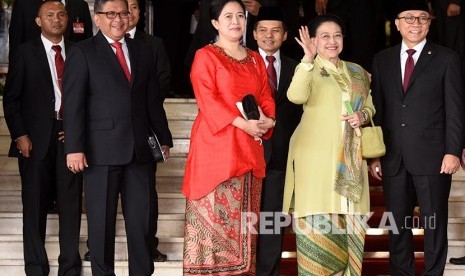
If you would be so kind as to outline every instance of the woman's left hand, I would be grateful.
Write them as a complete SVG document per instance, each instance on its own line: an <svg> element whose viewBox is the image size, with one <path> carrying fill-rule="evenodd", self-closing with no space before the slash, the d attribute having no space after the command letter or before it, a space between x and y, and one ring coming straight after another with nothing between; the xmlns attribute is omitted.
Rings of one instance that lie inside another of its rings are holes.
<svg viewBox="0 0 465 276"><path fill-rule="evenodd" d="M348 115L346 114L342 115L342 120L347 121L352 128L354 129L362 126L363 122L363 116L362 112L358 111L357 111L352 114L353 115Z"/></svg>

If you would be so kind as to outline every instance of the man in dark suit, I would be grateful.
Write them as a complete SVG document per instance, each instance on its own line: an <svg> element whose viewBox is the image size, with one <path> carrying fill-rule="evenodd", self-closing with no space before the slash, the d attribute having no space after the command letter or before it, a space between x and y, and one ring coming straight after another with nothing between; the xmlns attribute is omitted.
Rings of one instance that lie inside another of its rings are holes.
<svg viewBox="0 0 465 276"><path fill-rule="evenodd" d="M154 63L156 67L156 74L160 90L160 95L164 98L167 96L170 88L170 82L171 78L169 61L163 42L160 38L150 35L135 29L139 22L140 14L139 4L138 0L128 0L130 14L129 21L129 31L130 37L143 42L149 46L152 51L152 55L154 59ZM152 258L155 262L163 262L167 260L167 255L163 254L157 249L159 242L158 238L156 237L158 213L158 200L156 188L156 183L150 187L154 187L154 192L151 194L155 196L151 200L151 205L154 206L150 208L151 213L150 216L150 230L154 233L149 236L153 238L151 250ZM166 152L169 152L169 146L165 143L162 147L166 147ZM154 167L156 173L157 166L155 162Z"/></svg>
<svg viewBox="0 0 465 276"><path fill-rule="evenodd" d="M129 275L151 275L154 269L149 242L154 233L149 230L149 215L154 180L153 159L147 143L148 134L152 128L157 135L161 144L171 146L171 137L163 104L156 82L155 66L150 48L139 40L125 39L129 18L128 4L126 0L96 0L94 6L94 23L100 30L94 37L75 45L69 54L65 65L64 82L64 126L67 136L65 147L68 168L73 172L83 171L86 198L91 266L93 275L114 275L114 256L115 228L118 199L120 193L127 235L129 270ZM165 146L165 153L169 154Z"/></svg>
<svg viewBox="0 0 465 276"><path fill-rule="evenodd" d="M50 188L57 189L57 203L59 218L59 236L60 250L58 275L80 275L81 267L79 252L79 238L81 215L82 178L80 174L75 175L67 169L64 153L64 136L61 118L61 76L65 55L68 51L68 44L64 42L63 35L65 31L67 18L65 8L60 1L49 0L41 4L36 21L41 30L41 35L19 46L15 62L11 64L7 80L5 94L3 100L5 117L12 139L9 156L18 158L22 187L24 260L26 275L49 275L49 266L45 246L46 223Z"/></svg>
<svg viewBox="0 0 465 276"><path fill-rule="evenodd" d="M424 229L425 267L424 275L443 275L447 253L448 198L451 186L451 175L458 170L462 153L464 137L464 97L460 60L455 52L426 40L431 20L428 6L424 0L402 0L399 5L398 15L395 23L402 37L402 43L382 51L376 55L373 63L372 90L373 99L376 109L375 123L383 128L386 154L381 160L373 160L370 164L370 171L377 178L382 179L387 211L392 213L394 220L390 222L390 265L391 275L415 275L414 258L411 228L419 225L412 225L413 210L418 200Z"/></svg>
<svg viewBox="0 0 465 276"><path fill-rule="evenodd" d="M40 6L43 0L15 0L13 4L13 8L9 30L9 47L10 51L9 56L11 61L14 53L21 43L22 43L40 36L40 30L35 23L34 19L37 15ZM66 41L76 42L87 38L92 37L92 23L88 5L85 0L65 0L63 4L65 5L68 16L68 20L66 33L64 35Z"/></svg>
<svg viewBox="0 0 465 276"><path fill-rule="evenodd" d="M299 122L303 111L302 106L291 103L287 98L286 93L298 62L280 54L280 47L287 38L287 29L282 11L278 7L262 6L259 11L253 33L258 45L258 51L266 63L270 85L273 90L276 103L276 118L273 135L270 140L264 140L265 160L267 165L266 170L266 177L263 181L261 208L261 223L266 221L266 233L260 233L258 243L257 268L257 275L279 275L280 267L283 230L276 222L280 220L282 212L283 193L288 150L290 138Z"/></svg>

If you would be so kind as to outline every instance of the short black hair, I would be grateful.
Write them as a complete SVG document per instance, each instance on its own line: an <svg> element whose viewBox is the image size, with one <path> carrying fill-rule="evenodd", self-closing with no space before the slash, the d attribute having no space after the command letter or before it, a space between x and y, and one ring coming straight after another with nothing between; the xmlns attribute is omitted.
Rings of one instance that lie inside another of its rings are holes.
<svg viewBox="0 0 465 276"><path fill-rule="evenodd" d="M127 9L129 8L128 5L128 1L126 0L95 0L94 5L94 13L97 12L101 12L105 3L115 1L123 1L125 4Z"/></svg>
<svg viewBox="0 0 465 276"><path fill-rule="evenodd" d="M218 20L221 13L225 5L231 2L234 2L239 4L242 7L244 14L246 10L245 7L245 6L241 0L213 0L210 5L209 14L210 20Z"/></svg>
<svg viewBox="0 0 465 276"><path fill-rule="evenodd" d="M38 17L39 15L39 13L43 5L50 2L56 2L62 4L64 6L62 2L60 1L62 0L44 0L44 1L40 3L39 8L37 14Z"/></svg>
<svg viewBox="0 0 465 276"><path fill-rule="evenodd" d="M332 14L326 14L322 15L319 15L314 18L308 23L309 33L311 37L315 37L316 35L317 30L320 26L322 24L326 22L332 22L338 24L341 29L343 36L345 33L345 29L344 22L341 18L336 15Z"/></svg>

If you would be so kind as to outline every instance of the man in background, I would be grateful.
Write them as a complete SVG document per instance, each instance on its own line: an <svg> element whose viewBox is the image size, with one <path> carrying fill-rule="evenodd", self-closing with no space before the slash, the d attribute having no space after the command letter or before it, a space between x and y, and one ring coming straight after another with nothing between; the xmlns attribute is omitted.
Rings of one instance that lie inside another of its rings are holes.
<svg viewBox="0 0 465 276"><path fill-rule="evenodd" d="M277 225L275 217L282 213L283 194L289 141L300 120L303 111L302 106L291 103L287 98L286 93L293 76L297 62L281 54L280 47L287 38L287 28L283 13L279 7L262 6L259 10L253 32L254 37L258 45L258 50L266 65L269 83L272 89L276 105L276 122L272 137L268 140L263 140L266 165L266 176L263 182L261 209L264 221L268 227L266 229L268 233L259 233L257 261L257 275L278 276L280 271L281 251L283 234L283 230Z"/></svg>
<svg viewBox="0 0 465 276"><path fill-rule="evenodd" d="M9 156L18 158L22 189L24 262L26 275L48 275L50 270L45 247L45 240L47 221L47 211L51 189L57 189L57 207L59 218L59 236L60 254L58 258L59 267L58 275L79 276L81 271L81 262L78 249L81 219L82 174L73 174L67 169L64 151L64 137L62 115L62 78L64 63L69 46L64 37L68 17L64 5L58 0L47 0L38 7L38 15L35 20L41 34L18 47L16 59L10 66L3 100L5 117L12 139Z"/></svg>
<svg viewBox="0 0 465 276"><path fill-rule="evenodd" d="M13 3L13 7L9 31L9 47L10 51L9 55L11 63L14 53L21 43L37 37L40 35L40 30L37 26L34 21L43 0L15 0ZM61 2L64 4L68 15L67 27L64 36L67 41L76 42L93 36L92 27L92 23L89 8L87 2L84 0L62 0Z"/></svg>

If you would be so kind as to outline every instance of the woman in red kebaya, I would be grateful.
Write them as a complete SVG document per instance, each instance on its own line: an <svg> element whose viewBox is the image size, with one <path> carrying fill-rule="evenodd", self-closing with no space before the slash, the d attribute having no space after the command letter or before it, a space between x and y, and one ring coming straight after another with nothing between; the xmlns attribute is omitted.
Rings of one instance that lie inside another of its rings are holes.
<svg viewBox="0 0 465 276"><path fill-rule="evenodd" d="M265 165L263 149L260 139L266 139L270 137L274 125L275 105L268 82L265 65L258 53L252 51L241 45L241 40L245 31L245 8L241 0L213 0L210 9L210 16L213 27L218 31L218 39L214 44L208 45L197 51L191 71L191 79L199 110L198 115L193 125L182 191L187 198L184 252L184 275L241 275L254 274L255 269L256 235L253 235L252 227L258 230L258 223L248 228L243 228L242 222L251 217L257 220L260 207L261 180L265 175ZM245 120L235 105L247 94L253 95L261 109L260 120Z"/></svg>

